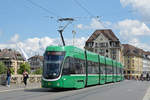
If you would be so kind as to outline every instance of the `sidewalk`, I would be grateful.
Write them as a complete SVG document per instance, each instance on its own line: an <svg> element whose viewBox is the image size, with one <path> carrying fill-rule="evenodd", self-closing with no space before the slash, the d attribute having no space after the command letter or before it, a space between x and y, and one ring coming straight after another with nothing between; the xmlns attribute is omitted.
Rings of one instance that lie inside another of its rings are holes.
<svg viewBox="0 0 150 100"><path fill-rule="evenodd" d="M17 90L26 89L37 88L41 88L41 83L31 83L33 84L29 83L31 84L27 84L26 88L24 84L10 84L10 87L4 86L5 85L0 85L0 92L10 91Z"/></svg>
<svg viewBox="0 0 150 100"><path fill-rule="evenodd" d="M149 88L148 88L146 93L143 99L144 100L150 100L150 85Z"/></svg>

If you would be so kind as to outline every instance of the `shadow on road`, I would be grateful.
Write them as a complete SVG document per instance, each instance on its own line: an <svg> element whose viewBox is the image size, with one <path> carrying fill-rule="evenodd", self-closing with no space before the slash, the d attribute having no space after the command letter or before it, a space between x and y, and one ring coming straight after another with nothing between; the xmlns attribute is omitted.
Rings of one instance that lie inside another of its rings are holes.
<svg viewBox="0 0 150 100"><path fill-rule="evenodd" d="M23 91L28 92L61 92L72 91L76 89L61 89L47 88L38 88L34 89L26 89Z"/></svg>

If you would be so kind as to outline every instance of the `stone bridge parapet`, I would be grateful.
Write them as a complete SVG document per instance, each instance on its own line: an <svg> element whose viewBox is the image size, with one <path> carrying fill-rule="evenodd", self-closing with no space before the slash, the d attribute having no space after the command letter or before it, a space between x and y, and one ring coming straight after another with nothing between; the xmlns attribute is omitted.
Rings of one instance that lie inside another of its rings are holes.
<svg viewBox="0 0 150 100"><path fill-rule="evenodd" d="M12 75L11 78L11 83L16 84L22 84L23 82L23 75ZM29 83L41 83L41 79L42 75L29 75L28 82ZM6 75L4 74L2 75L0 75L0 83L1 85L6 84Z"/></svg>

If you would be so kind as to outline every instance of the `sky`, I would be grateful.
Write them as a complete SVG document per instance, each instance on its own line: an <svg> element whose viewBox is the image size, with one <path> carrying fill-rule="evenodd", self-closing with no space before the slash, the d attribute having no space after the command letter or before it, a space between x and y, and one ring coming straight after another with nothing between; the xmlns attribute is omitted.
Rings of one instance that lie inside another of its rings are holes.
<svg viewBox="0 0 150 100"><path fill-rule="evenodd" d="M63 28L66 24L67 26L63 31L63 35L67 46L68 45L74 45L78 47L83 48L85 44L85 42L88 38L95 30L100 29L111 29L119 39L122 44L130 44L142 49L146 51L150 51L150 9L150 0L0 0L0 49L10 48L21 51L22 49L26 53L28 57L30 57L37 54L42 55L47 46L52 45L62 45L62 44L58 30ZM62 18L73 18L74 20L73 22L67 25L67 21L61 22L57 20ZM73 39L73 34L72 31L75 31L75 38ZM73 40L76 42L73 43Z"/></svg>

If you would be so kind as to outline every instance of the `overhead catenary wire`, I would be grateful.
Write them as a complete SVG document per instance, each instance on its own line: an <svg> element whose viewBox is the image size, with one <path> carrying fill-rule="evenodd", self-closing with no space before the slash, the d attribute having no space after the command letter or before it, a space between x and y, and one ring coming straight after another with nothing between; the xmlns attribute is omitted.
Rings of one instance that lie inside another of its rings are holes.
<svg viewBox="0 0 150 100"><path fill-rule="evenodd" d="M94 18L95 16L85 7L77 0L73 0L75 3L87 13L92 17L90 18ZM104 24L99 18L100 18L100 16L96 16L96 18L95 18L100 24L101 22L101 25L105 28L107 28Z"/></svg>
<svg viewBox="0 0 150 100"><path fill-rule="evenodd" d="M62 17L57 14L42 6L36 3L31 0L26 0L26 1L39 8L48 13L52 15L54 15L58 17Z"/></svg>
<svg viewBox="0 0 150 100"><path fill-rule="evenodd" d="M76 4L86 12L91 16L93 16L93 14L85 7L81 5L81 3L76 0L73 0Z"/></svg>

